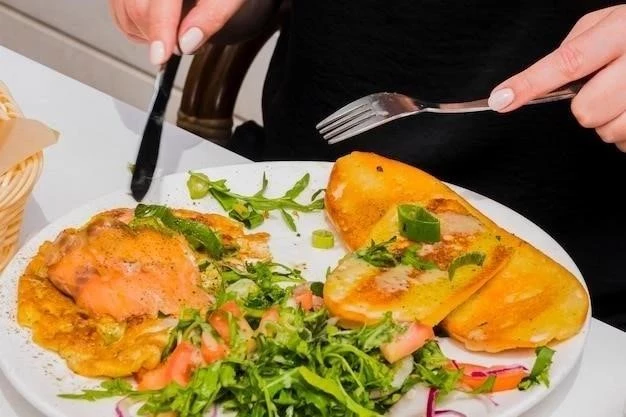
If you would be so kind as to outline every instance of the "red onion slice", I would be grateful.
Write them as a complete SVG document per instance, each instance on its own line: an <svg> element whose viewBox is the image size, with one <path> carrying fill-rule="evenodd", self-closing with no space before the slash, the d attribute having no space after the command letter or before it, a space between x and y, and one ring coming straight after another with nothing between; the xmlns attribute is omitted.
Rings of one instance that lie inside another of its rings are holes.
<svg viewBox="0 0 626 417"><path fill-rule="evenodd" d="M214 405L210 407L210 409L204 412L203 417L217 417L217 414L218 410L216 406Z"/></svg>
<svg viewBox="0 0 626 417"><path fill-rule="evenodd" d="M487 394L483 394L485 398L487 398L490 403L495 406L499 406L499 403L494 400L492 396L492 395Z"/></svg>
<svg viewBox="0 0 626 417"><path fill-rule="evenodd" d="M434 412L435 415L450 415L458 417L467 417L465 414L455 410L447 409L442 409Z"/></svg>
<svg viewBox="0 0 626 417"><path fill-rule="evenodd" d="M130 409L134 404L138 402L137 400L125 397L118 401L115 408L116 417L132 417L131 414Z"/></svg>
<svg viewBox="0 0 626 417"><path fill-rule="evenodd" d="M426 408L426 416L424 417L434 417L435 415L435 410L434 405L438 391L434 388L430 388L428 394L428 396Z"/></svg>
<svg viewBox="0 0 626 417"><path fill-rule="evenodd" d="M528 371L528 368L522 365L517 365L513 366L505 367L500 368L482 371L472 371L468 376L475 377L487 377L490 375L497 375L508 371L512 371L521 370Z"/></svg>

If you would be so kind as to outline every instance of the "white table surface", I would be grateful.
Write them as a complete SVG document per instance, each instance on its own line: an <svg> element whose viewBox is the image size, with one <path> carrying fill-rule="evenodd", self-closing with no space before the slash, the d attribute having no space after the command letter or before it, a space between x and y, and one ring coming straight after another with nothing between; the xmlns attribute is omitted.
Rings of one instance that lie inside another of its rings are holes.
<svg viewBox="0 0 626 417"><path fill-rule="evenodd" d="M61 132L60 142L45 151L45 168L27 208L22 236L22 241L68 211L104 194L129 187L130 174L127 165L134 161L145 119L145 113L0 46L0 80L6 83L27 116L40 120ZM539 405L523 416L532 417L552 416L557 417L611 417L626 416L624 410L626 395L626 333L594 319L583 358L567 380ZM205 167L249 162L242 157L210 143L172 125L164 127L158 174L162 175ZM0 417L44 417L13 389L4 376L0 372Z"/></svg>

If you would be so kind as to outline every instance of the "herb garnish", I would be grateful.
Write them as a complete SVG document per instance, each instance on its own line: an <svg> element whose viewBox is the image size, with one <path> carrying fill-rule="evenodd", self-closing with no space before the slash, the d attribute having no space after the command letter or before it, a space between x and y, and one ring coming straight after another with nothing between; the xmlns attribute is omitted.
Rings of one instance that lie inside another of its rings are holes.
<svg viewBox="0 0 626 417"><path fill-rule="evenodd" d="M419 245L413 245L405 250L401 258L400 262L405 265L413 266L415 268L419 270L426 270L435 269L438 267L434 262L421 258L417 253L420 247Z"/></svg>
<svg viewBox="0 0 626 417"><path fill-rule="evenodd" d="M389 250L388 246L396 240L395 236L388 240L380 243L376 243L372 240L369 246L357 251L356 255L370 264L377 267L388 268L401 264L411 266L419 270L428 270L438 268L434 262L423 259L416 253L419 249L420 245L413 245L398 253L393 252Z"/></svg>
<svg viewBox="0 0 626 417"><path fill-rule="evenodd" d="M455 389L463 374L461 369L450 369L448 365L449 360L442 352L437 342L432 340L428 342L413 355L416 363L416 376L420 382L425 382L430 386L438 390L438 398L440 399Z"/></svg>
<svg viewBox="0 0 626 417"><path fill-rule="evenodd" d="M356 255L370 264L377 267L392 267L397 265L397 261L394 255L388 250L387 245L396 241L396 235L386 241L377 244L373 239L369 246L356 251Z"/></svg>
<svg viewBox="0 0 626 417"><path fill-rule="evenodd" d="M218 201L221 206L228 214L232 218L242 223L246 228L251 229L260 225L264 222L267 212L277 210L291 231L298 231L293 216L289 211L302 212L312 212L324 209L324 198L315 198L322 190L317 191L314 195L310 204L300 204L296 200L309 185L310 177L308 173L301 178L288 190L282 196L273 198L265 196L268 183L267 176L263 174L261 189L253 195L247 196L232 192L228 187L224 179L212 181L203 173L190 172L187 185L191 198L196 199L203 198L209 194Z"/></svg>
<svg viewBox="0 0 626 417"><path fill-rule="evenodd" d="M519 390L526 390L535 385L543 384L547 387L549 387L549 369L552 362L552 358L555 352L554 350L546 346L540 346L535 349L536 359L530 374L522 379L518 386Z"/></svg>
<svg viewBox="0 0 626 417"><path fill-rule="evenodd" d="M102 399L127 395L134 391L130 383L125 380L120 378L103 381L100 385L102 389L85 390L79 394L60 394L59 397L67 399L79 399L89 401L94 401Z"/></svg>
<svg viewBox="0 0 626 417"><path fill-rule="evenodd" d="M199 246L204 248L210 256L216 259L220 259L224 252L224 248L220 239L217 234L204 224L200 222L175 216L168 207L160 205L154 205L138 204L135 210L135 218L130 222L130 227L147 226L155 227L159 229L166 228L181 234L186 238L188 242L194 246Z"/></svg>

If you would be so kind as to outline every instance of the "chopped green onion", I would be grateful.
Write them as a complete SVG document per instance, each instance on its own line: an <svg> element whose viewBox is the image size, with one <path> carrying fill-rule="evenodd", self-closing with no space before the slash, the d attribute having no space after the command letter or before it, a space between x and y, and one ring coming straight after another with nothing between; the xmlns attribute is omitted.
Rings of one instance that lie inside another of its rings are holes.
<svg viewBox="0 0 626 417"><path fill-rule="evenodd" d="M438 242L441 236L439 220L429 212L421 206L409 204L403 204L398 206L398 215L400 231L402 235L410 240L417 242L424 242L431 243Z"/></svg>
<svg viewBox="0 0 626 417"><path fill-rule="evenodd" d="M187 182L187 186L189 194L192 199L200 199L204 197L209 193L210 189L210 183L208 178L206 175L199 173L193 173L189 178Z"/></svg>
<svg viewBox="0 0 626 417"><path fill-rule="evenodd" d="M334 247L334 235L330 231L322 229L312 231L312 247L320 249L329 249Z"/></svg>
<svg viewBox="0 0 626 417"><path fill-rule="evenodd" d="M473 265L482 266L485 259L485 254L480 252L469 252L458 257L453 260L448 269L449 279L452 279L454 274L457 269L463 266L469 265Z"/></svg>

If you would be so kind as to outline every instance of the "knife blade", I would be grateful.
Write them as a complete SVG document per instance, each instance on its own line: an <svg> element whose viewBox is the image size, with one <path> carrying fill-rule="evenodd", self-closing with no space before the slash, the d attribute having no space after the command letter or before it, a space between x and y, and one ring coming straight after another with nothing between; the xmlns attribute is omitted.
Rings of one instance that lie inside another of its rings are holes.
<svg viewBox="0 0 626 417"><path fill-rule="evenodd" d="M169 99L181 58L179 55L173 54L169 60L164 64L157 74L155 80L154 91L150 108L151 108L144 130L133 173L130 186L133 197L137 202L142 201L149 189L152 182L158 159L161 138L165 113Z"/></svg>
<svg viewBox="0 0 626 417"><path fill-rule="evenodd" d="M173 53L168 60L158 71L155 79L153 96L151 102L149 115L144 129L133 172L130 187L133 198L138 202L142 201L151 186L158 159L162 132L165 113L175 79L181 60L181 56ZM183 0L181 6L181 13L179 25L192 8L196 5L197 0Z"/></svg>

